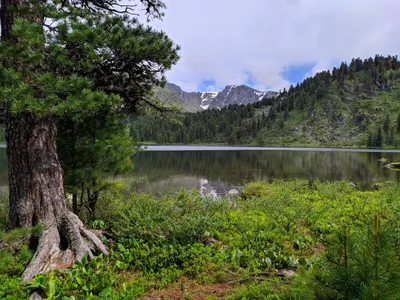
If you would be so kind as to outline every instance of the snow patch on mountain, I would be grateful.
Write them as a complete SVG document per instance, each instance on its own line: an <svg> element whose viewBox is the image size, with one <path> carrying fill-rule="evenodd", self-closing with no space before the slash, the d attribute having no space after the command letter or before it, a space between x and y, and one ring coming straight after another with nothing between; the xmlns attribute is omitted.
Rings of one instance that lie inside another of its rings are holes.
<svg viewBox="0 0 400 300"><path fill-rule="evenodd" d="M236 85L230 85L232 86L228 86L224 89L229 88L229 90L226 95L227 96L231 93L232 89L236 88Z"/></svg>
<svg viewBox="0 0 400 300"><path fill-rule="evenodd" d="M205 110L206 109L209 107L212 101L218 94L218 92L205 92L201 93L201 100L200 107Z"/></svg>
<svg viewBox="0 0 400 300"><path fill-rule="evenodd" d="M261 101L267 93L268 92L259 92L255 91L254 93L258 96L259 96L259 101Z"/></svg>
<svg viewBox="0 0 400 300"><path fill-rule="evenodd" d="M265 97L269 98L274 97L278 94L275 92L262 92L249 87L245 85L227 85L225 89L218 93L211 103L208 108L220 108L228 105L237 104L247 104L256 102L261 100Z"/></svg>
<svg viewBox="0 0 400 300"><path fill-rule="evenodd" d="M264 98L270 98L275 97L279 94L273 91L263 92L256 90L245 85L229 85L219 92L191 92L189 93L184 91L178 86L171 83L166 83L166 89L182 98L189 106L197 106L198 110L202 110L216 108L222 108L222 107L234 104L247 104L260 101Z"/></svg>

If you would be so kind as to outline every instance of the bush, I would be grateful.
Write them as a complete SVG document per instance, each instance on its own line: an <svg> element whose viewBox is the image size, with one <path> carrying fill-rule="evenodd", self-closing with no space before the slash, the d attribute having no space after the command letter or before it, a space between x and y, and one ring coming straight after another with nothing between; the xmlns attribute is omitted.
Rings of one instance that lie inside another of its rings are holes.
<svg viewBox="0 0 400 300"><path fill-rule="evenodd" d="M30 238L39 236L43 230L43 226L38 226L31 228L26 228L16 229L11 231L5 232L0 232L0 274L17 275L21 275L26 266L29 262L33 255L33 251L29 247Z"/></svg>
<svg viewBox="0 0 400 300"><path fill-rule="evenodd" d="M383 225L385 222L380 216L376 215L368 228L361 227L344 227L336 231L334 236L329 242L329 247L322 257L316 261L312 272L310 286L314 286L314 293L317 299L396 299L400 293L400 260L398 254L392 244L394 232L390 228Z"/></svg>
<svg viewBox="0 0 400 300"><path fill-rule="evenodd" d="M110 256L106 258L100 256L89 262L85 259L64 272L56 272L37 276L32 284L12 290L19 282L18 276L32 256L27 237L31 234L40 233L41 227L33 230L21 229L0 234L0 273L6 273L0 277L11 290L0 287L0 297L11 299L23 298L30 291L36 290L50 299L90 299L94 298L129 299L140 297L150 290L164 288L184 278L197 284L221 283L224 287L227 281L243 283L228 289L235 289L230 299L341 299L395 299L399 293L400 279L400 206L398 202L400 186L393 184L379 184L372 190L361 191L344 182L320 183L294 180L269 183L251 183L244 190L241 198L229 199L212 199L202 197L198 191L181 191L176 194L159 198L149 195L126 195L118 186L105 192L98 211L105 219L95 220L90 224L93 228L106 230L109 241ZM296 273L294 277L285 275L288 271Z"/></svg>
<svg viewBox="0 0 400 300"><path fill-rule="evenodd" d="M0 299L15 300L23 299L27 299L29 296L28 290L25 287L21 281L20 277L6 275L4 274L0 274Z"/></svg>
<svg viewBox="0 0 400 300"><path fill-rule="evenodd" d="M47 299L65 299L62 297L74 297L77 299L108 298L113 292L112 288L115 282L119 278L117 271L110 262L108 257L104 257L101 255L96 257L89 262L86 256L84 256L81 262L77 262L69 269L63 272L53 272L46 274L40 274L36 276L33 282L29 283L29 288L45 295Z"/></svg>
<svg viewBox="0 0 400 300"><path fill-rule="evenodd" d="M127 239L132 238L143 241L150 244L159 242L168 243L190 244L198 242L207 234L216 232L222 227L226 211L229 207L229 201L224 199L216 200L209 198L203 198L198 191L189 192L181 190L175 197L167 196L160 199L156 199L150 195L134 195L128 198L120 208L118 216L113 220L111 225L114 236L120 239Z"/></svg>

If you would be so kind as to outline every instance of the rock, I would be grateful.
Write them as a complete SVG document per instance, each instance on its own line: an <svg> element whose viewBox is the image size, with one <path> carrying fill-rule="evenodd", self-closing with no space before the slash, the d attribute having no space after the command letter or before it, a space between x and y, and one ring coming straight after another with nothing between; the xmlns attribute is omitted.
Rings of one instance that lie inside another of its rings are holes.
<svg viewBox="0 0 400 300"><path fill-rule="evenodd" d="M395 170L400 170L400 162L393 162L388 164L387 164L383 167L389 168Z"/></svg>
<svg viewBox="0 0 400 300"><path fill-rule="evenodd" d="M270 91L268 92L262 92L249 87L244 85L228 85L221 91L217 94L210 104L208 108L215 108L222 107L234 104L247 104L256 102L260 101L265 98L271 98L276 97L279 93Z"/></svg>
<svg viewBox="0 0 400 300"><path fill-rule="evenodd" d="M239 191L236 189L232 189L228 191L227 195L232 196L238 196L239 195Z"/></svg>
<svg viewBox="0 0 400 300"><path fill-rule="evenodd" d="M37 292L33 292L28 299L29 300L42 300L42 298Z"/></svg>
<svg viewBox="0 0 400 300"><path fill-rule="evenodd" d="M247 104L257 102L266 99L271 99L279 95L279 93L271 91L263 92L244 85L227 85L222 91L214 92L185 92L178 86L168 82L164 88L178 97L191 107L197 107L197 112L205 109L220 108L234 104ZM159 99L163 102L163 96Z"/></svg>
<svg viewBox="0 0 400 300"><path fill-rule="evenodd" d="M290 278L296 275L296 273L292 270L288 269L284 269L279 271L275 274L280 277L285 277Z"/></svg>

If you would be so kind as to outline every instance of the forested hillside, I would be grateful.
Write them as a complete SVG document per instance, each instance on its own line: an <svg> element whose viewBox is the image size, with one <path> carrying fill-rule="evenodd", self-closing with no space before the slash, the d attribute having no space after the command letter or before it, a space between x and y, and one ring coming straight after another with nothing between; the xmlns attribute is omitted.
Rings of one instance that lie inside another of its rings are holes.
<svg viewBox="0 0 400 300"><path fill-rule="evenodd" d="M148 116L137 118L132 124L131 131L135 139L142 141L150 141L158 143L214 143L301 146L348 146L371 147L396 147L400 142L400 64L396 56L385 57L377 55L373 58L363 59L354 59L348 64L344 62L338 67L330 71L321 72L297 85L283 90L278 97L246 105L233 105L219 109L213 109L195 113L184 114L181 118L181 123L158 116Z"/></svg>

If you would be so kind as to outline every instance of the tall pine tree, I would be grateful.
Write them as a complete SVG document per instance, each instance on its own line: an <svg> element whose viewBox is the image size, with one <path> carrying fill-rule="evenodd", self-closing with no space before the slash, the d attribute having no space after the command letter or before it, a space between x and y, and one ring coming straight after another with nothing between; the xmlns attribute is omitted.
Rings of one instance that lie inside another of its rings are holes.
<svg viewBox="0 0 400 300"><path fill-rule="evenodd" d="M61 0L48 1L30 0L1 0L0 87L1 100L6 106L6 135L10 191L9 202L10 206L9 223L11 228L33 226L44 223L45 229L38 242L36 253L22 276L24 280L29 280L40 272L45 272L73 262L87 254L91 257L96 253L107 253L106 248L94 234L87 230L79 219L67 209L64 197L63 176L56 150L56 128L55 117L67 114L79 118L81 113L96 112L108 107L135 113L141 108L140 104L148 102L146 96L154 84L162 85L165 81L163 74L177 61L177 46L163 33L141 25L134 17L137 4L126 5L120 0L79 0L75 1ZM165 5L161 0L140 0L149 18L160 18Z"/></svg>

